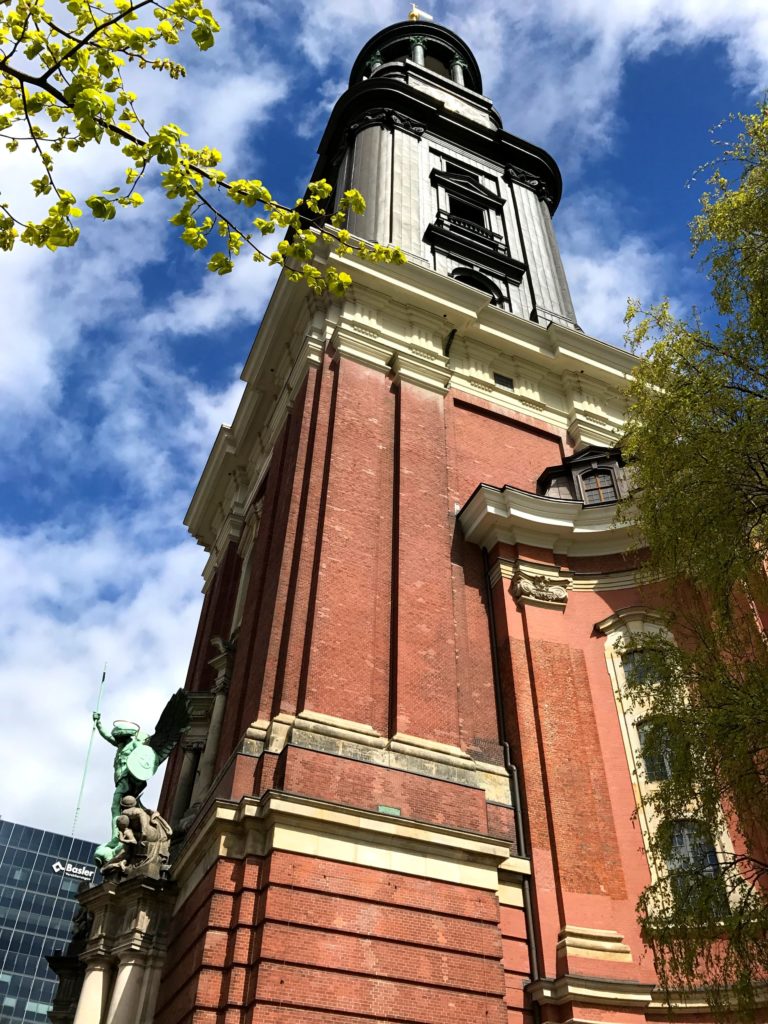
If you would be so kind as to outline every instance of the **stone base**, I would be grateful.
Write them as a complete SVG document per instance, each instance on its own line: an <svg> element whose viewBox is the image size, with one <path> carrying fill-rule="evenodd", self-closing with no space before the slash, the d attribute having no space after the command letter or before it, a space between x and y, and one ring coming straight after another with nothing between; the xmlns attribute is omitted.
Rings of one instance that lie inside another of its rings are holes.
<svg viewBox="0 0 768 1024"><path fill-rule="evenodd" d="M85 973L73 1024L152 1024L166 949L166 935L176 897L176 886L170 881L145 878L133 878L122 882L105 882L79 896L81 903L94 917L90 933L82 958L85 964Z"/></svg>

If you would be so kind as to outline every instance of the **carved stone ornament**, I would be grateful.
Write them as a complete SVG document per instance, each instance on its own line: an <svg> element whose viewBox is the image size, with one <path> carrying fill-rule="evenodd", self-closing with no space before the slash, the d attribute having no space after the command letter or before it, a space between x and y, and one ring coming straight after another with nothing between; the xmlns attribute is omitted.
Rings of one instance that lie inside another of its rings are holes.
<svg viewBox="0 0 768 1024"><path fill-rule="evenodd" d="M567 579L559 579L520 570L516 570L512 580L512 593L515 600L518 604L532 603L547 606L564 607L568 598L568 591L571 581Z"/></svg>
<svg viewBox="0 0 768 1024"><path fill-rule="evenodd" d="M538 198L542 199L550 206L552 205L553 197L547 182L535 174L510 164L506 169L506 177L511 182L515 182L531 189L536 194Z"/></svg>
<svg viewBox="0 0 768 1024"><path fill-rule="evenodd" d="M425 130L424 126L415 120L395 111L390 108L374 108L366 113L350 125L347 131L348 138L351 139L363 130L376 125L391 129L397 129L420 139Z"/></svg>

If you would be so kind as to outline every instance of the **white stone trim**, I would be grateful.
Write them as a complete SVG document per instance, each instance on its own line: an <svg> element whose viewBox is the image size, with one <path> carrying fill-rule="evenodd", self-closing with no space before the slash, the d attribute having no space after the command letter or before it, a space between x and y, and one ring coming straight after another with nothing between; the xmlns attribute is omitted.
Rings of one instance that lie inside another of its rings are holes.
<svg viewBox="0 0 768 1024"><path fill-rule="evenodd" d="M567 925L559 932L556 950L570 956L598 959L617 962L632 962L631 949L624 943L622 934L611 930L599 929L581 926Z"/></svg>
<svg viewBox="0 0 768 1024"><path fill-rule="evenodd" d="M458 517L466 540L489 549L498 543L529 545L560 553L575 555L594 555L622 553L631 549L636 542L634 531L625 523L616 523L616 505L586 506L578 501L544 497L507 486L502 489L482 484L464 506Z"/></svg>
<svg viewBox="0 0 768 1024"><path fill-rule="evenodd" d="M645 636L661 635L670 640L674 640L667 626L668 616L659 611L641 606L632 606L617 611L595 625L595 629L606 636L605 653L607 668L613 689L620 729L631 777L639 825L652 882L659 879L659 866L651 854L651 837L659 825L648 799L658 783L647 780L642 769L642 749L638 728L647 711L641 706L630 706L626 696L626 680L621 658L622 647L629 641ZM716 851L727 856L734 856L734 847L724 819L718 831L712 838ZM696 819L696 807L691 803L691 818Z"/></svg>
<svg viewBox="0 0 768 1024"><path fill-rule="evenodd" d="M498 892L502 884L506 904L523 897L512 895L516 886L521 889L520 877L531 872L528 860L511 856L508 846L492 837L442 826L395 818L386 814L342 808L325 802L289 794L267 793L263 798L245 797L237 804L217 800L209 814L189 838L174 867L173 876L180 890L176 910L192 895L200 881L220 857L239 859L249 856L263 856L278 850ZM498 872L505 873L502 883Z"/></svg>
<svg viewBox="0 0 768 1024"><path fill-rule="evenodd" d="M556 979L542 979L527 985L526 990L537 1003L544 1004L553 1004L558 1005L572 1001L586 1002L597 1005L645 1009L650 1005L654 986L650 984L603 978L593 978L574 975L565 975Z"/></svg>
<svg viewBox="0 0 768 1024"><path fill-rule="evenodd" d="M511 793L508 773L503 766L476 760L458 747L400 733L388 738L366 724L349 721L305 709L298 716L282 712L270 720L259 720L251 724L244 739L243 752L257 757L265 750L278 755L288 743L305 748L385 767L407 771L423 776L483 790L488 801L511 806Z"/></svg>

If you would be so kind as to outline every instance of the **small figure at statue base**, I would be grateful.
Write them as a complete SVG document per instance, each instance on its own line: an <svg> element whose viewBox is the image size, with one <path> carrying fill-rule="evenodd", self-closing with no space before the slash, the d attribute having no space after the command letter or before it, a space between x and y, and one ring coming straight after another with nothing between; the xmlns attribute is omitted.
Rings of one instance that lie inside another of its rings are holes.
<svg viewBox="0 0 768 1024"><path fill-rule="evenodd" d="M126 795L121 800L120 813L116 818L119 845L115 848L109 843L98 848L95 855L97 859L105 858L100 866L104 880L117 881L139 876L159 879L168 873L172 830L168 823L158 812L144 808L134 796Z"/></svg>

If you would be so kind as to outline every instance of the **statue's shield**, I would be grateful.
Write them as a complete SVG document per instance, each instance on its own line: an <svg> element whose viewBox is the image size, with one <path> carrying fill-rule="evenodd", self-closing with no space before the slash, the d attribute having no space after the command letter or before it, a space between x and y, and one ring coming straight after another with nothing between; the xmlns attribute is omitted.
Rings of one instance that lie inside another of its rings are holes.
<svg viewBox="0 0 768 1024"><path fill-rule="evenodd" d="M156 754L152 747L145 744L140 744L129 754L126 760L126 766L130 774L140 781L147 781L153 777L157 767L157 759Z"/></svg>

